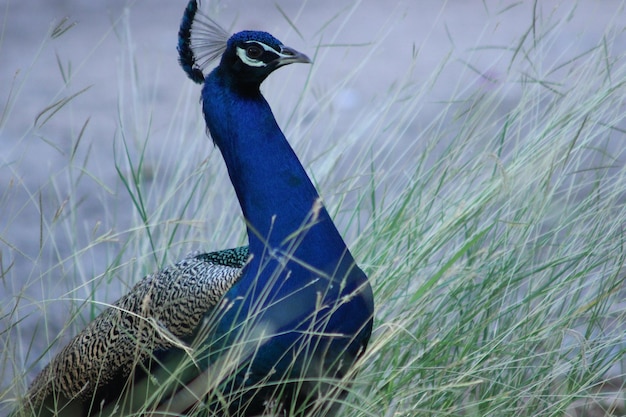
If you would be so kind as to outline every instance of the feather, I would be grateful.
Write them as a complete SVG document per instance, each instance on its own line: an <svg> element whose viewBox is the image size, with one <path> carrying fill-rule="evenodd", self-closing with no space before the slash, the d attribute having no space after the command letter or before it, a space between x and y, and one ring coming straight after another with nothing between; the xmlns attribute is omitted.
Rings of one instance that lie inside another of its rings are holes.
<svg viewBox="0 0 626 417"><path fill-rule="evenodd" d="M204 83L204 70L208 67L222 55L226 48L230 34L204 12L201 8L198 1L191 0L185 10L178 33L178 44L177 49L179 53L179 63L190 79L199 84Z"/></svg>
<svg viewBox="0 0 626 417"><path fill-rule="evenodd" d="M103 386L107 390L122 386L135 365L148 360L153 352L176 346L185 348L182 339L192 334L205 313L219 303L223 295L239 278L248 256L247 246L218 252L193 254L175 264L142 279L123 297L104 311L81 332L46 366L29 387L25 407L39 416L39 409L49 407L56 408L74 399L88 403L92 396L107 397L112 395L108 392L99 392ZM122 381L118 385L113 381Z"/></svg>

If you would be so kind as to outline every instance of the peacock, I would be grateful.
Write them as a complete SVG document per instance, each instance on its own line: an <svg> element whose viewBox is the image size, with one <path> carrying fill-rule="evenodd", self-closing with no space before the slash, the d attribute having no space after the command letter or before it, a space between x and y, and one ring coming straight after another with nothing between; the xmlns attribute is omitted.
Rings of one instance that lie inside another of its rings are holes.
<svg viewBox="0 0 626 417"><path fill-rule="evenodd" d="M190 0L185 10L178 38L179 63L191 80L203 85L201 96L202 110L210 137L222 155L245 221L249 246L216 252L193 254L176 264L144 278L130 292L96 318L60 352L33 382L17 415L93 416L98 415L163 415L197 414L211 416L334 416L347 393L353 365L366 350L372 331L374 307L373 292L366 275L357 265L316 190L273 116L272 110L260 91L261 84L274 70L292 63L311 63L307 56L285 45L265 31L242 31L231 36L203 11L196 0ZM219 59L217 65L205 76L206 69Z"/></svg>

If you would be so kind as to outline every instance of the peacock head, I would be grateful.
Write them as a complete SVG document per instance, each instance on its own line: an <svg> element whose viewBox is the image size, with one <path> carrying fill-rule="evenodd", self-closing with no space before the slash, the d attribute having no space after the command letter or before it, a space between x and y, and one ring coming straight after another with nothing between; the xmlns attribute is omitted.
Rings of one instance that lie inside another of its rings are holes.
<svg viewBox="0 0 626 417"><path fill-rule="evenodd" d="M269 33L258 31L242 31L230 37L220 63L220 67L235 76L239 82L254 84L260 84L269 74L278 68L293 63L311 63L310 59L304 54L284 45Z"/></svg>
<svg viewBox="0 0 626 417"><path fill-rule="evenodd" d="M221 57L219 65L220 70L237 80L237 83L251 86L258 87L267 76L278 68L293 63L310 63L311 61L306 55L284 45L277 39L269 33L260 31L242 31L231 36L200 8L197 0L190 0L184 14L179 31L178 48L180 64L190 78L197 83L204 83L204 70Z"/></svg>

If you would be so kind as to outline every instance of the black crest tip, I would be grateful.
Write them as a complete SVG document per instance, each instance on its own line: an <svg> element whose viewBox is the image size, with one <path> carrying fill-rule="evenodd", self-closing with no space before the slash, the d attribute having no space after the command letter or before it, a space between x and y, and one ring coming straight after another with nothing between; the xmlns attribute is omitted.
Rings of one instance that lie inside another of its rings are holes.
<svg viewBox="0 0 626 417"><path fill-rule="evenodd" d="M197 0L190 0L186 8L182 18L178 34L178 44L177 48L179 55L179 63L190 79L197 83L204 83L204 71L208 66L222 55L226 48L229 36L229 33L203 11Z"/></svg>

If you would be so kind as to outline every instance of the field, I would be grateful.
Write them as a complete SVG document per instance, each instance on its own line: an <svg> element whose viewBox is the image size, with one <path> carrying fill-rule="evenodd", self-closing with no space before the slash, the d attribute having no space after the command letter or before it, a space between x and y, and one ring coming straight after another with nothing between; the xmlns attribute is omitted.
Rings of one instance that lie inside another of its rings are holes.
<svg viewBox="0 0 626 417"><path fill-rule="evenodd" d="M626 289L624 282L626 203L626 55L623 2L480 2L382 6L372 0L360 2L306 2L299 8L287 2L258 2L246 9L243 1L211 5L220 22L233 29L262 28L312 57L315 64L281 69L262 88L287 136L319 190L357 260L372 280L377 308L374 334L343 409L346 416L584 416L625 415ZM8 1L0 33L0 145L0 416L9 412L34 376L72 336L144 275L173 262L193 250L212 250L245 244L245 227L220 154L206 135L198 101L198 91L176 64L176 32L185 2L169 2L153 14L143 12L148 2L112 2L109 11L83 6L68 15L57 3L38 1L45 12L30 16L28 5ZM22 35L17 28L34 27Z"/></svg>

